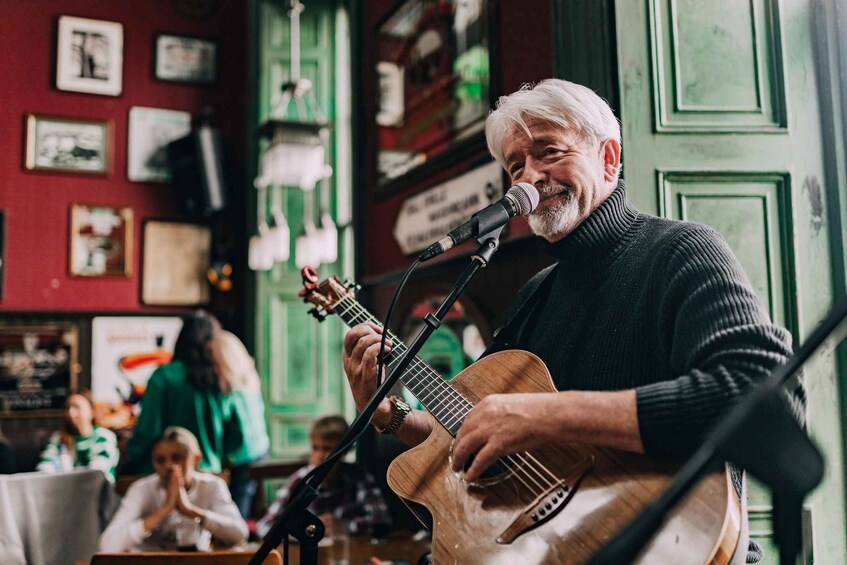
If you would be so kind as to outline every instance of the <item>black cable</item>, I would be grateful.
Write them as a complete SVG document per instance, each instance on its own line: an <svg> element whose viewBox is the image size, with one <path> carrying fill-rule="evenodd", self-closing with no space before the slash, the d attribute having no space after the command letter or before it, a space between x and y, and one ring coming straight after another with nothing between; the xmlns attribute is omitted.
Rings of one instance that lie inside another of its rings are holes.
<svg viewBox="0 0 847 565"><path fill-rule="evenodd" d="M380 350L377 357L377 388L381 385L384 366L384 351L386 339L388 332L388 325L397 301L412 272L420 264L421 260L418 257L409 267L404 274L391 300L383 326L383 331L380 343ZM318 467L326 465L331 465L338 459L345 454L348 449L362 436L367 429L365 426L361 431L351 438L345 443L341 445L337 445L321 465L317 466L304 476L302 481L307 483L313 476Z"/></svg>

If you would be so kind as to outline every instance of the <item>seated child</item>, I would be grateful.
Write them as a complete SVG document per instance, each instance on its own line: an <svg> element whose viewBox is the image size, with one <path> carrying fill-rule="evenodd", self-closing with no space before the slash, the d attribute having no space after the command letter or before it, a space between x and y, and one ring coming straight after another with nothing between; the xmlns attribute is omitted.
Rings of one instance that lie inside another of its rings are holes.
<svg viewBox="0 0 847 565"><path fill-rule="evenodd" d="M231 497L226 483L220 477L196 470L201 458L198 440L189 430L179 427L168 427L152 448L152 462L156 474L138 480L130 486L117 512L99 540L99 552L192 550L209 551L212 536L227 545L234 545L246 541L247 527Z"/></svg>
<svg viewBox="0 0 847 565"><path fill-rule="evenodd" d="M46 472L70 471L75 468L87 468L100 470L110 482L114 482L119 455L116 436L111 430L94 425L94 415L93 402L87 390L72 394L67 398L62 428L52 434L42 452L36 470Z"/></svg>
<svg viewBox="0 0 847 565"><path fill-rule="evenodd" d="M308 508L323 521L328 531L334 521L343 520L349 524L350 533L370 533L374 525L387 525L390 521L387 508L382 493L371 475L357 465L340 461L335 466L320 487L318 496ZM257 522L256 529L259 536L264 537L287 505L293 489L309 471L324 461L349 428L341 415L321 417L313 423L310 432L311 451L308 465L295 472L277 493L265 516Z"/></svg>

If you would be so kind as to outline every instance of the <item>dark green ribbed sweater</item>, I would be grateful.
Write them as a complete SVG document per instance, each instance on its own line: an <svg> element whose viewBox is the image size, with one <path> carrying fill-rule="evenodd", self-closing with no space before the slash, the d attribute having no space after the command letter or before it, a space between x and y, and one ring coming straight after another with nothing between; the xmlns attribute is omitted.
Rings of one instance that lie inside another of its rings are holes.
<svg viewBox="0 0 847 565"><path fill-rule="evenodd" d="M791 352L790 333L772 324L735 257L719 234L705 225L663 219L639 213L627 201L623 183L567 238L542 247L559 261L548 281L538 286L548 270L542 271L521 290L515 304L528 301L517 317L499 333L495 349L516 348L533 352L546 362L558 390L636 390L639 426L646 453L656 456L683 458L694 450L710 424L751 384L768 376L773 367L785 361ZM527 301L527 297L536 286L539 290Z"/></svg>

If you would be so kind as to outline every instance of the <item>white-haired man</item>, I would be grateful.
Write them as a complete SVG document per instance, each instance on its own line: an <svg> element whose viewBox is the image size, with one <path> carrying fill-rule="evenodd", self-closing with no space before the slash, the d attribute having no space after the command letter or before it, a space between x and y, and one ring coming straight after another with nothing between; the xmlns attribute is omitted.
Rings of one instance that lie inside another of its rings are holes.
<svg viewBox="0 0 847 565"><path fill-rule="evenodd" d="M639 213L626 199L626 187L619 181L621 146L619 125L608 105L590 89L563 80L549 79L501 98L485 124L489 151L506 170L512 183L527 182L538 188L542 199L528 221L533 232L546 240L545 249L558 263L536 275L519 293L507 321L489 350L522 349L539 355L550 371L559 393L490 395L472 409L457 435L453 453L453 469L460 470L475 453L465 477L473 481L499 457L551 443L583 442L658 456L684 457L696 448L708 427L728 405L790 355L790 334L770 322L728 246L714 230L702 225L663 219ZM373 391L380 330L367 324L351 328L345 339L345 366L357 405L361 408ZM427 438L433 422L426 414L412 411L394 433L413 445ZM373 420L378 428L397 420L396 402L385 400ZM746 551L736 551L737 562L744 562Z"/></svg>

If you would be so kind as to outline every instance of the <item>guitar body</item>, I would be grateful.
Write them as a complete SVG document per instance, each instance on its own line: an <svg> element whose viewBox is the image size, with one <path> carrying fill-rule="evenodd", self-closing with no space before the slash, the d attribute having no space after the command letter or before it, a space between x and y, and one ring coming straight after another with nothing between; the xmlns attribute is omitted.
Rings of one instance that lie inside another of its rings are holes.
<svg viewBox="0 0 847 565"><path fill-rule="evenodd" d="M497 543L497 539L536 498L515 476L485 487L468 486L448 468L452 436L437 423L428 440L397 457L388 470L388 483L400 497L426 506L433 516L432 553L435 564L460 563L510 564L521 563L584 563L667 488L679 467L674 463L588 445L547 446L530 452L537 460L562 478L570 471L593 457L593 466L571 490L572 498L551 519L519 535L510 543ZM709 474L677 508L636 562L643 564L722 564L730 561L740 536L740 505L727 471ZM492 393L556 392L548 371L540 359L528 352L504 351L482 358L449 383L473 403Z"/></svg>

